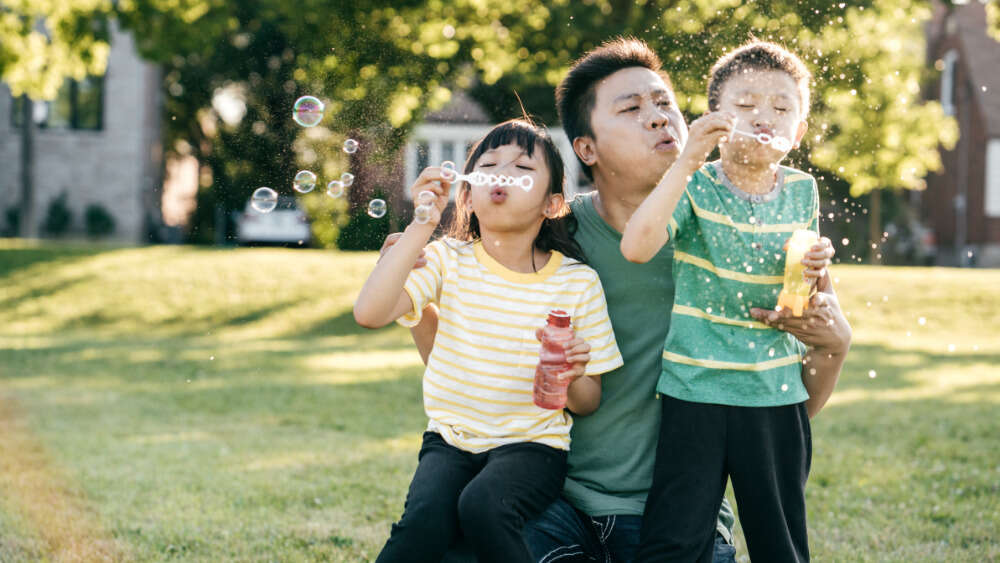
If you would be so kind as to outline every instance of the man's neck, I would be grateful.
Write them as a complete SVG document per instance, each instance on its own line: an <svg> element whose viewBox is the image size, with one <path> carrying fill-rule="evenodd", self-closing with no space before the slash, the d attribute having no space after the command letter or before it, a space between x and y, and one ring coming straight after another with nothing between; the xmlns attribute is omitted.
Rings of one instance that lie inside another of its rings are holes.
<svg viewBox="0 0 1000 563"><path fill-rule="evenodd" d="M624 185L620 179L611 180L595 175L594 184L597 192L593 200L594 206L599 216L613 228L620 233L624 231L626 223L638 207L651 192L656 184L645 186L632 186Z"/></svg>
<svg viewBox="0 0 1000 563"><path fill-rule="evenodd" d="M721 163L723 171L732 184L744 192L752 194L764 194L770 192L775 186L778 165L774 163L764 164L757 164L741 163L731 160L723 159Z"/></svg>

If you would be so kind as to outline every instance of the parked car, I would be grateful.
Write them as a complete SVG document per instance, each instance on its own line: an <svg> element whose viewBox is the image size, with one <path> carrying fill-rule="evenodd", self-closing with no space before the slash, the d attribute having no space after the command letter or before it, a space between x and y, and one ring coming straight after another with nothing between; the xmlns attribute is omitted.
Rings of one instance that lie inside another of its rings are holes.
<svg viewBox="0 0 1000 563"><path fill-rule="evenodd" d="M268 213L262 213L253 208L249 200L242 214L238 215L237 234L238 244L285 244L297 246L308 246L311 240L311 231L307 216L294 197L283 196L278 199L276 207Z"/></svg>

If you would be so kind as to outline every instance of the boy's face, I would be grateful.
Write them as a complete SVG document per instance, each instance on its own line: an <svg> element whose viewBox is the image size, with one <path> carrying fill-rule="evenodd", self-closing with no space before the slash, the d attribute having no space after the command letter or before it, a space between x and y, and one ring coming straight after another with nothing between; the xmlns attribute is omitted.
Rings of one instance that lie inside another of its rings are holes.
<svg viewBox="0 0 1000 563"><path fill-rule="evenodd" d="M584 161L592 167L595 179L614 179L614 184L653 186L677 158L687 138L687 126L678 108L673 91L658 74L644 67L630 67L615 72L598 83L595 90L595 101L591 116L591 126L594 136L581 137L574 141L574 148Z"/></svg>
<svg viewBox="0 0 1000 563"><path fill-rule="evenodd" d="M777 70L759 70L751 69L745 72L738 72L726 80L721 89L719 99L719 111L731 113L737 117L735 129L754 134L765 133L772 137L782 136L796 146L805 133L807 125L803 118L804 114L798 88L795 81L788 73ZM750 137L734 133L731 142L720 144L720 154L724 160L759 165L779 163L788 151L778 151L771 145L765 145Z"/></svg>

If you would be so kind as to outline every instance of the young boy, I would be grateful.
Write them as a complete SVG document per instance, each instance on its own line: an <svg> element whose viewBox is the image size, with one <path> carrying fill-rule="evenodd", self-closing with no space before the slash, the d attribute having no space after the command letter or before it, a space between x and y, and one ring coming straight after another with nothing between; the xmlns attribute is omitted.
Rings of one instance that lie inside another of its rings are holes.
<svg viewBox="0 0 1000 563"><path fill-rule="evenodd" d="M800 59L779 45L754 41L722 57L712 68L708 91L710 113L692 123L687 143L680 156L629 220L621 242L622 253L629 261L646 262L670 239L674 247L673 275L676 293L657 391L662 397L662 416L652 485L643 516L639 561L710 561L717 515L728 477L732 479L740 517L752 561L808 561L804 490L811 459L811 437L801 373L805 347L789 334L753 320L750 308L774 308L782 286L784 263L783 244L796 229L818 229L818 193L812 176L778 164L805 133L811 75ZM705 159L718 144L722 160L705 164Z"/></svg>

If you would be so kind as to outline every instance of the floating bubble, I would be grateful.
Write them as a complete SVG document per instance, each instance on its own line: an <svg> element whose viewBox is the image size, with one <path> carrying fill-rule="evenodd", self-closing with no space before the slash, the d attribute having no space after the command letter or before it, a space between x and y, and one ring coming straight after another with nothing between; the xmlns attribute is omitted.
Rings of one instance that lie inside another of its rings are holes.
<svg viewBox="0 0 1000 563"><path fill-rule="evenodd" d="M343 147L343 151L346 153L351 154L355 153L358 149L359 145L358 141L350 138L344 141Z"/></svg>
<svg viewBox="0 0 1000 563"><path fill-rule="evenodd" d="M367 212L371 217L375 218L379 218L383 217L386 213L387 209L387 205L385 201L377 198L370 201L368 207Z"/></svg>
<svg viewBox="0 0 1000 563"><path fill-rule="evenodd" d="M432 191L424 190L418 193L417 199L417 203L419 206L430 205L434 203L436 196Z"/></svg>
<svg viewBox="0 0 1000 563"><path fill-rule="evenodd" d="M309 193L314 189L317 181L317 175L308 170L300 170L295 176L293 182L293 188L300 193Z"/></svg>
<svg viewBox="0 0 1000 563"><path fill-rule="evenodd" d="M956 345L954 344L949 344L948 347L948 352L954 352L956 349Z"/></svg>
<svg viewBox="0 0 1000 563"><path fill-rule="evenodd" d="M296 100L293 109L293 120L298 124L304 127L312 127L317 125L321 122L325 108L324 105L318 98L311 96L302 96Z"/></svg>
<svg viewBox="0 0 1000 563"><path fill-rule="evenodd" d="M876 371L874 370L869 370L868 374L869 378L875 378L877 375Z"/></svg>
<svg viewBox="0 0 1000 563"><path fill-rule="evenodd" d="M842 241L841 240L843 246L847 246L849 243L849 239L847 238L843 238Z"/></svg>
<svg viewBox="0 0 1000 563"><path fill-rule="evenodd" d="M333 180L328 183L326 192L328 196L335 198L341 198L344 194L344 190L345 186L342 182L337 180Z"/></svg>
<svg viewBox="0 0 1000 563"><path fill-rule="evenodd" d="M786 384L782 384L781 386L781 390L782 392L786 392L788 389L788 385Z"/></svg>
<svg viewBox="0 0 1000 563"><path fill-rule="evenodd" d="M443 179L450 182L455 180L458 174L457 172L455 163L451 161L444 161L441 165Z"/></svg>
<svg viewBox="0 0 1000 563"><path fill-rule="evenodd" d="M261 213L269 213L277 206L277 193L272 189L268 187L261 187L253 192L251 200L251 206L257 211Z"/></svg>
<svg viewBox="0 0 1000 563"><path fill-rule="evenodd" d="M432 212L432 207L429 205L418 205L414 210L414 221L419 224L426 224L430 220Z"/></svg>
<svg viewBox="0 0 1000 563"><path fill-rule="evenodd" d="M919 317L918 320L918 324L922 326L924 326L926 323L926 318L924 317Z"/></svg>
<svg viewBox="0 0 1000 563"><path fill-rule="evenodd" d="M355 179L354 175L348 172L341 173L340 181L344 187L349 187L353 184Z"/></svg>

